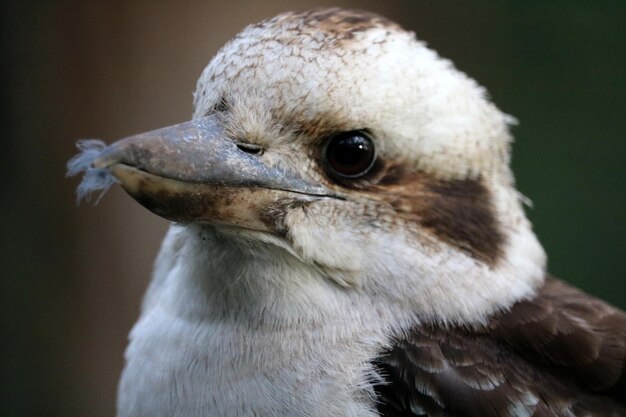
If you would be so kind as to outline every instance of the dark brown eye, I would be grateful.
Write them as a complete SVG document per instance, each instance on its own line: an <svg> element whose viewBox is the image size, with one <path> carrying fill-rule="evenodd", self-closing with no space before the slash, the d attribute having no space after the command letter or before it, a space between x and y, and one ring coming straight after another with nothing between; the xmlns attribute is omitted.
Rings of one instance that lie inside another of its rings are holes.
<svg viewBox="0 0 626 417"><path fill-rule="evenodd" d="M332 173L345 178L357 178L363 176L371 169L374 164L376 153L373 141L363 133L358 131L352 131L338 134L331 138L327 144L325 154L326 162Z"/></svg>

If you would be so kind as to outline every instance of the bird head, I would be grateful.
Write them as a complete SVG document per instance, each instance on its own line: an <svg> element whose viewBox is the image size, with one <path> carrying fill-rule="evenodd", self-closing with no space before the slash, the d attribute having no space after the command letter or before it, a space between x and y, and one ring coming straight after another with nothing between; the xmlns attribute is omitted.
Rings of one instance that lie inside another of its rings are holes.
<svg viewBox="0 0 626 417"><path fill-rule="evenodd" d="M127 138L106 147L98 142L83 142L83 152L70 162L70 172L87 171L78 196L118 181L130 195L153 212L191 229L205 227L217 230L224 239L244 240L255 245L277 247L344 292L373 295L442 321L481 320L486 314L532 292L543 279L545 256L524 214L509 166L511 138L508 126L513 119L495 108L479 85L396 24L374 14L326 8L302 13L287 13L246 28L218 52L200 76L195 94L193 120L179 125Z"/></svg>

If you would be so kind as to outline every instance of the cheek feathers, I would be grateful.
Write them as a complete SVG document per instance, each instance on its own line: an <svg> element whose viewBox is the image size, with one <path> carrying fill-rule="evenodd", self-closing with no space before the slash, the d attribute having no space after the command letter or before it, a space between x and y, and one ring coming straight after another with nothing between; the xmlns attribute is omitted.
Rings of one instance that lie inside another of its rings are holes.
<svg viewBox="0 0 626 417"><path fill-rule="evenodd" d="M424 230L450 245L456 247L478 260L493 265L498 261L504 250L505 238L499 223L489 190L480 179L443 180L424 173L406 173L396 168L385 169L377 184L366 186L363 190L374 198L390 204L398 216L409 222L417 223Z"/></svg>

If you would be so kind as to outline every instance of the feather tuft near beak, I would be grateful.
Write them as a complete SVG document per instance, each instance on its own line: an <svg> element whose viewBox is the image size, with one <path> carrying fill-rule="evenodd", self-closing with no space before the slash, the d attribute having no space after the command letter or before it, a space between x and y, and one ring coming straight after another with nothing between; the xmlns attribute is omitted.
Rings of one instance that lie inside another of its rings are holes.
<svg viewBox="0 0 626 417"><path fill-rule="evenodd" d="M95 168L93 165L94 161L100 156L107 146L103 141L96 139L85 139L77 142L76 146L81 152L73 157L67 164L67 170L66 177L76 176L82 172L84 173L83 178L76 191L77 201L77 205L83 200L88 202L92 202L92 195L99 191L94 203L97 204L109 188L118 181L108 168Z"/></svg>

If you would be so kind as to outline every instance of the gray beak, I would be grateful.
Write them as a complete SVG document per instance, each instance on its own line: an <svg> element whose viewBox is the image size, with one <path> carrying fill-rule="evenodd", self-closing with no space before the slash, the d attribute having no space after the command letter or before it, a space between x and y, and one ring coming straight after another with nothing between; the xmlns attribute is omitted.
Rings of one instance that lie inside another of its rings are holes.
<svg viewBox="0 0 626 417"><path fill-rule="evenodd" d="M303 178L297 173L270 166L262 161L255 148L239 144L228 137L217 116L215 115L126 138L107 146L99 141L86 141L78 144L82 152L68 163L68 176L86 172L78 191L79 199L96 190L106 190L112 183L119 182L126 191L147 208L168 219L185 222L225 223L248 227L267 229L262 211L277 205L296 205L327 197L333 197L328 189L317 183Z"/></svg>

